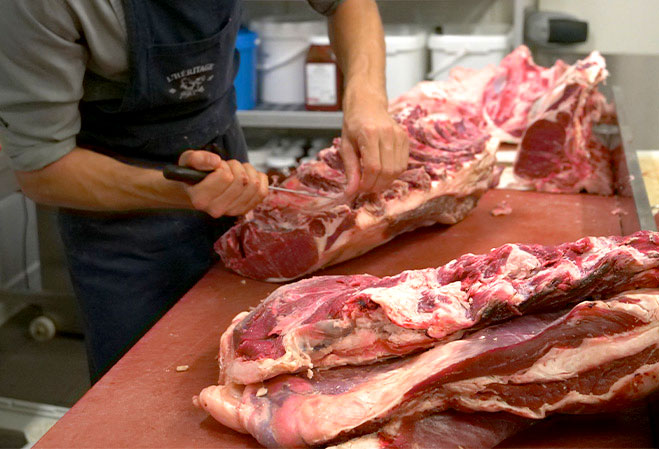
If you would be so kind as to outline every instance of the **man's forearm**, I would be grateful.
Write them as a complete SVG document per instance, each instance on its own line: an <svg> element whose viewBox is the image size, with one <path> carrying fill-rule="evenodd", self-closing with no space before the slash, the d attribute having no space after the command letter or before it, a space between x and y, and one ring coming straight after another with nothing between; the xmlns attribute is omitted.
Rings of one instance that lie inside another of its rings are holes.
<svg viewBox="0 0 659 449"><path fill-rule="evenodd" d="M16 172L17 178L22 189L27 196L39 203L56 206L98 211L109 210L131 210L155 208L193 208L181 183L165 180L160 171L131 166L104 155L80 148L76 148L61 159L40 170L28 172Z"/></svg>
<svg viewBox="0 0 659 449"><path fill-rule="evenodd" d="M356 92L360 90L368 90L370 98L376 98L383 103L383 108L387 106L385 75L385 50L382 26L377 6L374 0L344 0L330 18L329 23L329 32L333 48L345 77L344 108L350 108L350 102L355 101L358 96Z"/></svg>

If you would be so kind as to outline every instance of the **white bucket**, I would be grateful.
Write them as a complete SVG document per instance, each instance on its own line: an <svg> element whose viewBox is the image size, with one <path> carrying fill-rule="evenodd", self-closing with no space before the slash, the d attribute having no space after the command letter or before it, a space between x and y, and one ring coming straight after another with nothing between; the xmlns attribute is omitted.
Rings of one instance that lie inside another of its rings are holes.
<svg viewBox="0 0 659 449"><path fill-rule="evenodd" d="M484 24L482 25L448 25L444 27L444 34L433 34L428 39L428 47L431 51L431 72L426 76L430 79L439 80L448 78L450 69L457 66L475 69L481 69L490 64L498 64L511 50L511 39L510 26L506 24Z"/></svg>
<svg viewBox="0 0 659 449"><path fill-rule="evenodd" d="M387 95L390 101L406 92L419 82L424 79L427 69L427 54L426 45L427 33L422 29L412 25L387 25L385 29L386 59L386 82Z"/></svg>
<svg viewBox="0 0 659 449"><path fill-rule="evenodd" d="M311 36L322 33L326 33L326 24L321 21L305 21L293 20L285 15L276 17L268 17L252 22L249 26L259 34L260 44L258 54L259 90L260 100L265 103L288 104L304 104L305 100L304 81L304 66Z"/></svg>

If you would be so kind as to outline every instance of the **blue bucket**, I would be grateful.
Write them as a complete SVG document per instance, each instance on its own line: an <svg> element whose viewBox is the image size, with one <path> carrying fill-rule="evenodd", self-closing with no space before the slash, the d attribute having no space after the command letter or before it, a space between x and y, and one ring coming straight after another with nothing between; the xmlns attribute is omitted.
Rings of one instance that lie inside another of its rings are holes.
<svg viewBox="0 0 659 449"><path fill-rule="evenodd" d="M237 36L236 43L236 48L240 55L240 66L236 77L234 83L237 99L237 108L240 110L249 110L254 108L256 103L257 88L256 77L256 52L257 34L245 28L241 28Z"/></svg>

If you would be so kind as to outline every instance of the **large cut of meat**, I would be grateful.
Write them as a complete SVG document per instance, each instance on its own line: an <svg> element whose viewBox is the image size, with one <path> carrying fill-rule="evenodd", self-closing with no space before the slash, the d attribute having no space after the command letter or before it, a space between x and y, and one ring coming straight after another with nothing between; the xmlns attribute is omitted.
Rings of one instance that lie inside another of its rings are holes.
<svg viewBox="0 0 659 449"><path fill-rule="evenodd" d="M529 125L526 129L519 147L514 167L514 174L525 183L540 191L577 193L581 191L605 195L610 195L614 192L609 151L593 133L593 125L599 121L606 106L605 98L596 90L596 86L606 78L607 73L604 60L599 53L593 52L590 56L567 68L548 93L542 96L534 105L529 114Z"/></svg>
<svg viewBox="0 0 659 449"><path fill-rule="evenodd" d="M382 278L364 275L314 277L278 288L251 312L239 315L222 337L220 346L221 383L230 382L247 384L261 381L279 374L351 364L356 365L419 351L489 324L523 314L558 309L588 298L600 298L630 289L659 286L659 234L643 231L627 237L589 237L555 246L508 244L481 255L466 254L441 267L403 272L399 275Z"/></svg>
<svg viewBox="0 0 659 449"><path fill-rule="evenodd" d="M389 106L390 113L397 114L406 109L421 108L430 114L440 113L454 118L467 117L472 121L481 124L481 115L482 101L485 89L496 72L496 68L490 65L480 70L459 67L453 68L450 72L450 76L447 80L437 81L423 81L391 102Z"/></svg>
<svg viewBox="0 0 659 449"><path fill-rule="evenodd" d="M393 418L416 417L449 409L484 412L505 412L532 419L540 419L552 413L588 413L614 410L649 394L659 386L659 290L635 290L604 300L582 302L565 311L522 316L478 331L459 340L451 341L416 355L365 366L348 366L293 375L281 375L261 383L243 386L231 385L207 387L195 401L216 419L238 431L251 433L261 444L271 447L296 447L320 444L374 431Z"/></svg>
<svg viewBox="0 0 659 449"><path fill-rule="evenodd" d="M610 151L592 132L593 125L601 121L611 121L612 108L596 87L607 77L604 59L596 52L570 66L559 60L550 69L535 64L528 47L520 46L504 58L498 66L489 66L481 70L453 69L448 80L422 82L392 102L391 108L394 112L417 105L432 113L469 117L472 122L500 141L519 144L514 172L524 185L542 191L576 193L582 191L609 196L613 191Z"/></svg>
<svg viewBox="0 0 659 449"><path fill-rule="evenodd" d="M431 113L441 113L453 116L466 116L477 122L490 134L504 142L519 143L528 123L528 115L534 104L544 95L549 93L568 66L560 60L551 68L542 67L535 64L529 49L522 45L505 57L498 66L491 65L479 70L456 67L452 69L447 80L422 82L393 101L390 106L390 110L395 113L405 108L418 106Z"/></svg>
<svg viewBox="0 0 659 449"><path fill-rule="evenodd" d="M490 79L482 94L482 113L491 133L503 141L518 144L527 126L529 111L536 101L548 92L567 68L566 64L559 59L551 69L535 65L529 50L526 46L520 46L504 58L496 68L494 74Z"/></svg>
<svg viewBox="0 0 659 449"><path fill-rule="evenodd" d="M452 70L448 80L423 82L391 102L389 109L396 121L406 130L410 140L409 168L385 192L365 194L350 200L344 194L346 180L337 140L332 147L321 152L317 160L303 164L282 183L283 187L316 193L327 197L318 199L284 193L271 193L263 203L244 217L216 243L215 247L226 267L242 275L261 280L282 281L298 278L324 267L356 257L404 232L436 223L453 224L463 219L486 190L497 183L500 172L493 168L498 141L520 142L514 172L523 183L538 190L557 192L587 192L608 195L612 193L612 177L608 149L593 135L592 128L609 106L596 87L607 76L603 58L596 52L571 67L560 61L550 68L540 67L533 62L529 49L521 45L498 65L478 70L458 68Z"/></svg>
<svg viewBox="0 0 659 449"><path fill-rule="evenodd" d="M469 413L450 411L433 414L417 420L408 418L393 420L377 432L350 440L327 449L478 449L491 448L515 434L531 425L533 420L506 413L487 413L481 412Z"/></svg>
<svg viewBox="0 0 659 449"><path fill-rule="evenodd" d="M463 219L499 174L494 170L497 141L467 119L456 119L438 115L431 115L421 108L403 110L396 118L410 134L410 156L408 168L385 192L364 194L349 202L343 194L346 182L342 161L338 152L338 143L320 153L318 160L301 165L295 174L283 181L281 187L312 192L328 196L320 199L285 193L271 193L262 204L250 212L218 240L215 246L226 267L242 275L260 280L281 281L297 278L326 266L350 259L390 240L400 233L436 223L453 224Z"/></svg>

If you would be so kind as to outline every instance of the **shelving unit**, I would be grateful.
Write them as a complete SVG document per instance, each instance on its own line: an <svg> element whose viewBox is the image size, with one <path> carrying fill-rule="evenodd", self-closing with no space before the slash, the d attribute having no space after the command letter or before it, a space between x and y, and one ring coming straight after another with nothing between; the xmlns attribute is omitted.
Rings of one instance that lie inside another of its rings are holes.
<svg viewBox="0 0 659 449"><path fill-rule="evenodd" d="M337 130L341 129L343 116L341 112L306 111L302 109L284 110L262 109L255 109L253 110L239 110L237 114L240 125L244 128L302 129L324 129Z"/></svg>
<svg viewBox="0 0 659 449"><path fill-rule="evenodd" d="M409 23L432 29L439 23L512 23L516 40L521 40L521 28L524 9L534 5L537 0L502 0L498 2L492 2L488 0L377 0L384 24ZM342 112L332 112L306 111L302 105L285 105L274 108L269 105L259 105L255 110L242 110L237 113L238 119L247 134L258 134L260 130L296 131L303 130L340 130L342 125ZM289 15L308 20L318 20L322 18L306 5L306 0L247 0L245 4L245 22L269 15Z"/></svg>

